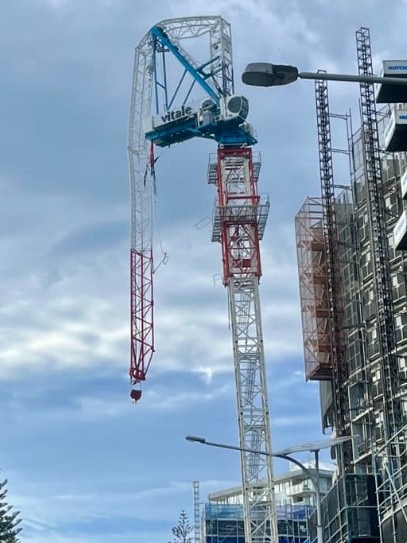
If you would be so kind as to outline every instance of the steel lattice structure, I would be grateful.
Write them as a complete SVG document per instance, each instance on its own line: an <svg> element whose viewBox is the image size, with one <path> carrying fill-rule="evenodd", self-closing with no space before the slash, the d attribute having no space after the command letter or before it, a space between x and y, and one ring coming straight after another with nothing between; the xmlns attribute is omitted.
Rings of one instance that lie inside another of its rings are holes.
<svg viewBox="0 0 407 543"><path fill-rule="evenodd" d="M191 17L165 20L152 27L136 48L129 132L129 155L131 198L131 346L130 377L133 388L131 395L137 401L141 396L140 383L144 381L154 352L153 289L153 221L155 192L155 167L154 146L165 147L197 137L215 140L219 144L216 160L209 163L209 182L216 185L217 197L212 239L221 243L222 251L224 284L228 290L233 346L240 446L255 452L241 452L245 536L246 543L275 543L277 539L277 526L274 502L270 427L259 291L261 271L259 242L263 234L269 207L268 199L262 202L257 189L260 160L253 160L251 146L257 142L247 121L248 105L246 98L234 95L231 33L229 24L222 17ZM206 39L207 58L198 62L192 53L195 40Z"/></svg>
<svg viewBox="0 0 407 543"><path fill-rule="evenodd" d="M316 80L315 87L320 175L323 215L323 230L325 242L329 306L329 316L331 333L332 379L333 388L335 428L339 436L349 435L350 430L348 412L349 401L346 384L348 377L348 370L346 362L346 350L344 332L344 311L342 299L340 271L338 267L339 241L338 228L335 209L335 187L333 167L333 154L328 89L328 82L324 80ZM341 458L337 458L343 471L349 471L352 459L352 445L351 441L343 443L340 449Z"/></svg>
<svg viewBox="0 0 407 543"><path fill-rule="evenodd" d="M394 312L392 296L392 285L389 267L389 245L386 228L386 213L382 189L382 180L380 149L377 121L377 114L373 86L366 83L360 83L360 88L363 140L366 168L365 172L368 191L368 210L372 234L372 244L374 255L373 261L376 295L378 306L378 329L385 384L384 392L385 396L384 408L386 412L385 438L389 440L397 434L403 425L401 402L398 392L400 387L396 350L396 339L394 321ZM361 28L356 34L359 70L360 75L373 75L372 58L369 29Z"/></svg>
<svg viewBox="0 0 407 543"><path fill-rule="evenodd" d="M379 507L379 520L382 525L389 513L396 542L397 529L395 516L391 515L394 505L400 501L399 493L406 497L406 471L405 467L406 443L398 437L404 430L404 415L400 391L401 385L398 365L392 283L390 271L390 262L389 243L386 226L386 210L383 192L381 157L376 106L373 86L361 82L360 90L363 144L365 159L365 174L367 186L367 206L371 231L375 296L377 301L377 328L379 344L381 372L383 377L383 431L385 444L383 448L382 473L381 489L390 495ZM361 27L356 34L359 75L373 75L370 33L368 28ZM372 450L372 455L377 451Z"/></svg>
<svg viewBox="0 0 407 543"><path fill-rule="evenodd" d="M272 509L274 500L271 484L272 479L271 452L271 443L268 412L267 389L260 308L259 281L261 269L259 242L262 237L269 210L269 200L262 203L257 191L257 178L260 163L257 159L256 174L253 164L251 148L241 149L219 149L217 157L217 205L214 219L212 240L221 242L223 259L223 281L228 290L234 353L239 432L241 448L263 451L268 455L255 454L248 452L242 453L242 474L245 505L245 539L254 543L278 540Z"/></svg>
<svg viewBox="0 0 407 543"><path fill-rule="evenodd" d="M201 526L200 503L200 490L199 481L193 481L193 499L194 521L194 537L195 543L201 543Z"/></svg>

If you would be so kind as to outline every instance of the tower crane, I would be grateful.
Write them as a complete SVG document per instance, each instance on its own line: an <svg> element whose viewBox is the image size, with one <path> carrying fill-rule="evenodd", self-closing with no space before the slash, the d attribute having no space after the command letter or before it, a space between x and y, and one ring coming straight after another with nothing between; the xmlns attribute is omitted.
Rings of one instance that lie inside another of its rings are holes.
<svg viewBox="0 0 407 543"><path fill-rule="evenodd" d="M270 426L259 290L259 281L262 274L259 243L263 235L269 209L269 200L258 193L260 155L252 153L252 146L257 142L247 118L249 108L247 98L234 93L231 32L229 23L217 15L163 20L149 30L135 50L134 72L128 142L131 196L131 239L130 264L131 286L131 351L130 364L131 398L137 402L141 397L141 384L145 379L154 353L153 286L154 265L153 254L153 217L155 194L155 148L165 148L197 137L217 141L217 153L209 157L208 182L216 187L216 201L213 222L212 240L221 243L224 284L227 289L232 335L240 447L251 451L241 451L245 543L269 543L277 541L277 525L274 500ZM206 59L195 60L194 50L202 55L204 50L208 51Z"/></svg>

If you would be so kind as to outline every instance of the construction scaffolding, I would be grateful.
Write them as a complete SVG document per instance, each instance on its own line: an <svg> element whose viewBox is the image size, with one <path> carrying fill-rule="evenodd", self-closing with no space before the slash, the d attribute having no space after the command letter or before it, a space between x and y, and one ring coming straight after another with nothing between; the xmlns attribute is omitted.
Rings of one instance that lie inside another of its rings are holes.
<svg viewBox="0 0 407 543"><path fill-rule="evenodd" d="M332 375L333 422L338 436L349 436L349 421L346 415L348 411L348 397L346 384L348 377L348 372L346 361L343 291L343 283L341 279L342 249L344 238L339 236L339 228L337 204L339 200L336 196L338 191L335 185L333 163L333 150L331 128L331 115L329 106L328 83L324 80L316 80L315 85L315 95L317 119L319 161L322 203L323 207L323 229L325 240L327 275L329 302L329 323L331 328L332 344ZM339 453L337 460L342 471L349 471L352 456L351 441L344 443L342 447L338 449ZM346 121L347 135L349 131L350 117L335 115Z"/></svg>
<svg viewBox="0 0 407 543"><path fill-rule="evenodd" d="M322 200L318 198L308 198L297 215L295 221L299 274L300 296L305 366L306 380L332 380L332 339L330 319L329 291L326 248L323 224L323 213Z"/></svg>
<svg viewBox="0 0 407 543"><path fill-rule="evenodd" d="M360 89L361 128L354 132L348 128L348 155L350 159L350 182L348 187L337 187L334 181L327 83L319 80L316 85L316 101L321 182L321 198L307 198L296 218L297 248L303 326L306 378L320 380L323 428L331 426L336 435L348 435L353 438L337 457L338 477L331 491L322 504L324 541L328 543L405 543L407 539L407 295L407 260L404 252L396 249L407 248L407 211L405 201L407 194L407 140L395 120L407 114L406 108L401 104L388 105L377 112L373 84L362 83ZM356 34L359 75L373 75L369 29L361 28ZM315 518L310 524L311 542L316 538ZM331 344L328 352L319 348L319 342L323 345ZM325 371L321 371L321 361L325 363Z"/></svg>
<svg viewBox="0 0 407 543"><path fill-rule="evenodd" d="M336 483L326 497L323 504L323 540L328 543L341 543L351 541L355 543L379 543L379 529L377 519L377 508L375 479L373 475L355 474L345 474L336 481ZM317 543L316 515L314 513L309 520L310 543Z"/></svg>
<svg viewBox="0 0 407 543"><path fill-rule="evenodd" d="M245 543L243 505L221 504L207 503L204 508L202 522L203 530L203 537L202 541L206 543ZM308 539L308 519L314 510L314 507L310 505L296 505L289 504L285 505L277 505L276 510L278 529L278 543L305 543Z"/></svg>
<svg viewBox="0 0 407 543"><path fill-rule="evenodd" d="M201 543L201 526L200 503L200 488L199 481L193 481L193 500L194 522L194 539L195 543Z"/></svg>
<svg viewBox="0 0 407 543"><path fill-rule="evenodd" d="M377 333L381 360L382 378L386 382L383 390L384 398L383 406L385 419L383 428L385 435L385 439L390 440L403 426L401 402L398 392L400 386L397 367L396 342L392 288L389 265L389 246L387 234L385 201L383 197L383 189L381 167L381 158L376 107L372 85L360 83L362 123L362 139L364 147L365 165L365 173L367 188L367 205L368 219L370 224L373 268L373 285L377 308ZM356 33L359 67L359 74L364 75L373 75L372 60L369 29L362 28Z"/></svg>
<svg viewBox="0 0 407 543"><path fill-rule="evenodd" d="M383 451L383 462L386 469L380 469L379 486L390 493L384 497L379 495L379 521L382 527L382 539L391 543L399 541L397 519L393 509L405 496L403 491L405 478L407 474L406 459L406 442L395 437L404 434L406 418L402 403L400 375L397 348L396 325L396 317L393 299L392 256L389 244L389 225L395 221L386 207L388 196L391 197L394 187L388 187L384 181L382 173L384 156L380 149L379 128L373 87L361 82L360 87L362 125L362 136L367 194L367 213L370 230L370 241L373 273L372 292L375 303L375 314L371 319L375 324L374 328L367 325L367 333L375 337L378 349L370 356L377 377L382 383L379 398L375 398L371 391L370 397L373 401L374 432L368 443L371 455L379 448ZM363 75L373 75L370 30L362 28L356 33L359 73ZM370 462L375 463L374 455ZM390 188L390 195L386 194Z"/></svg>
<svg viewBox="0 0 407 543"><path fill-rule="evenodd" d="M405 429L391 440L386 446L392 445L392 451L402 451L402 457L389 456L380 450L375 454L377 485L377 494L379 497L379 517L381 521L382 540L397 543L404 543L407 539L407 513L406 509L407 493L407 483L406 470L407 458L405 446L405 441L407 437Z"/></svg>

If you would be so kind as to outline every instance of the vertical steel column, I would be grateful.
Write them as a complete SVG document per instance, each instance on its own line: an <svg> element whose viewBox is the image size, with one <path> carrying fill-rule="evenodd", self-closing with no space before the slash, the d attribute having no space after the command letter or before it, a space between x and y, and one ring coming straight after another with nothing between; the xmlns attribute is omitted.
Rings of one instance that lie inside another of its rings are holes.
<svg viewBox="0 0 407 543"><path fill-rule="evenodd" d="M193 481L193 498L194 520L194 537L195 543L200 543L201 539L201 528L200 505L200 490L199 481Z"/></svg>
<svg viewBox="0 0 407 543"><path fill-rule="evenodd" d="M223 270L223 281L228 290L234 357L240 446L260 453L241 452L245 537L246 543L276 543L278 539L274 499L271 439L259 291L259 280L261 273L259 242L262 236L268 213L269 203L262 204L257 191L257 178L253 170L252 152L250 148L219 148L217 160L217 206L214 221L213 241L220 241L222 246Z"/></svg>
<svg viewBox="0 0 407 543"><path fill-rule="evenodd" d="M373 85L361 82L360 87L363 138L367 187L368 210L373 252L373 265L375 281L375 292L377 304L378 335L382 362L383 376L385 383L384 391L385 439L388 440L400 430L403 424L401 402L398 394L400 387L396 350L396 341L392 295L392 287L389 263L390 262L386 222L386 213L382 187L381 172L381 162L376 109ZM359 75L373 75L369 28L361 28L356 34L359 71Z"/></svg>
<svg viewBox="0 0 407 543"><path fill-rule="evenodd" d="M374 283L377 317L377 329L381 372L384 383L381 409L384 417L383 428L385 444L384 451L386 468L380 472L386 488L391 489L388 507L391 512L397 502L398 492L403 483L403 477L397 476L402 473L402 459L405 453L405 445L395 444L394 438L403 427L403 414L400 393L400 385L396 347L396 341L388 240L386 222L386 212L383 191L377 116L373 85L361 82L360 87L363 144L365 161L365 173L367 188L367 204L372 247ZM359 75L373 75L370 35L369 29L361 27L356 34ZM379 520L382 524L387 512L386 508L382 506L379 510ZM394 541L396 541L397 533L397 525L393 524Z"/></svg>
<svg viewBox="0 0 407 543"><path fill-rule="evenodd" d="M338 233L335 210L335 192L333 166L333 156L327 80L316 80L315 86L318 138L319 160L323 214L323 227L325 242L329 298L329 309L332 338L332 369L334 408L334 424L339 436L348 435L349 431L349 404L346 383L348 376L345 354L345 342L343 324L343 306L341 292L341 284L338 267ZM343 444L341 448L341 458L337 458L342 471L349 469L353 457L352 452L352 445L350 441Z"/></svg>

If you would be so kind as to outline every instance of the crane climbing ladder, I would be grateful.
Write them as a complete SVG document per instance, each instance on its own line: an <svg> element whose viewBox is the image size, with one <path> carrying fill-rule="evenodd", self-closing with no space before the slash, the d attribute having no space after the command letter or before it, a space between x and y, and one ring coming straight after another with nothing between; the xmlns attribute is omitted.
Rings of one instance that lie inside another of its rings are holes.
<svg viewBox="0 0 407 543"><path fill-rule="evenodd" d="M349 402L346 385L348 378L348 371L346 357L346 346L344 334L344 310L342 298L340 272L338 268L338 255L340 254L338 224L335 207L336 198L335 193L336 188L333 169L333 152L331 128L331 115L329 105L328 84L327 80L315 80L315 91L317 122L319 159L323 216L322 220L324 240L324 250L326 262L326 268L329 328L331 341L330 346L330 359L334 407L333 413L335 430L338 436L349 435L350 431L347 414ZM343 472L349 471L352 459L352 443L350 439L337 449L340 455L337 460Z"/></svg>

